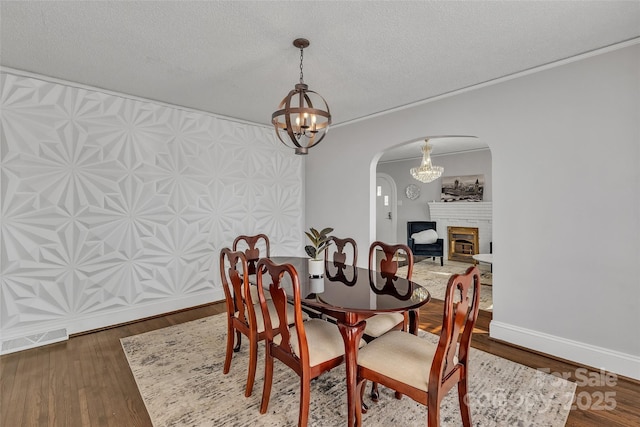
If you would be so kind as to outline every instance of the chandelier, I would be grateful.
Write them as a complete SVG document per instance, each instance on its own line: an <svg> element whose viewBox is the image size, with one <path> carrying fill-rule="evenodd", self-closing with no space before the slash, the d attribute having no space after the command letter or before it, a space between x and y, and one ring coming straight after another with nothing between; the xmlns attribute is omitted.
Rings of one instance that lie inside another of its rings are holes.
<svg viewBox="0 0 640 427"><path fill-rule="evenodd" d="M411 174L416 180L426 183L432 182L440 177L444 171L444 168L440 166L433 166L431 160L430 154L432 147L428 144L429 139L425 139L425 144L422 150L423 154L423 158L420 166L409 169Z"/></svg>
<svg viewBox="0 0 640 427"><path fill-rule="evenodd" d="M290 91L280 104L277 111L272 114L272 122L279 140L288 147L295 149L295 153L304 155L308 154L308 149L318 144L325 136L331 123L331 116L328 105L322 96L310 90L303 80L303 49L309 46L310 42L306 39L300 38L293 41L293 45L300 49L300 78L294 89Z"/></svg>

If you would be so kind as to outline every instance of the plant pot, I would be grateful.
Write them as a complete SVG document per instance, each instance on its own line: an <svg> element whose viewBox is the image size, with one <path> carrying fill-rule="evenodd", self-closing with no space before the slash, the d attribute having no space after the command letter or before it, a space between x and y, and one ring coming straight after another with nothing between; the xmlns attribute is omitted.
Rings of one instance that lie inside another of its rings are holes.
<svg viewBox="0 0 640 427"><path fill-rule="evenodd" d="M308 268L309 276L312 277L323 277L325 269L324 268L324 260L322 259L314 259L310 258L308 261Z"/></svg>
<svg viewBox="0 0 640 427"><path fill-rule="evenodd" d="M310 287L309 291L312 293L316 294L323 293L324 291L324 278L320 277L321 278L311 278L310 281Z"/></svg>

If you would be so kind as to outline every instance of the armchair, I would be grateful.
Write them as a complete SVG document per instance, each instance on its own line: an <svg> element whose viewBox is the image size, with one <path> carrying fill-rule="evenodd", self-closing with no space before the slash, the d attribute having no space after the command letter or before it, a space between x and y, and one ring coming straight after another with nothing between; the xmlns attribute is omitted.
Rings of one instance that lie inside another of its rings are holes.
<svg viewBox="0 0 640 427"><path fill-rule="evenodd" d="M411 236L416 233L426 230L436 230L436 222L430 221L409 221L407 224L407 244L415 256L424 256L431 257L435 260L436 257L440 257L440 264L443 266L444 243L442 238L438 238L434 243L416 243Z"/></svg>

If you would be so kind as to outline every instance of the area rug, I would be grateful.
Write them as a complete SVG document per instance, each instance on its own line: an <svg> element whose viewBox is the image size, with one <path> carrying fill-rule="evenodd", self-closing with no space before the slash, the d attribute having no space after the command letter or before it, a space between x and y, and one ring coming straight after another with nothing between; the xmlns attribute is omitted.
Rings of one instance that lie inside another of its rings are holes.
<svg viewBox="0 0 640 427"><path fill-rule="evenodd" d="M424 285L434 299L444 300L445 291L450 275L458 273L464 273L471 264L448 261L444 266L440 266L439 261L435 262L430 259L426 259L414 263L412 275L412 281ZM483 310L492 311L493 306L492 295L492 274L489 266L481 265L479 267L481 274L480 307ZM404 273L407 266L398 268L398 273Z"/></svg>
<svg viewBox="0 0 640 427"><path fill-rule="evenodd" d="M297 426L299 398L299 379L291 370L276 360L274 367L274 380L268 412L260 416L259 408L262 391L264 362L263 345L259 345L259 362L252 396L244 398L248 357L247 341L245 337L240 352L234 354L230 372L226 375L222 374L225 351L226 329L225 314L222 314L121 339L122 346L154 427L219 426ZM575 389L575 384L531 368L523 366L473 348L470 354L470 389L469 398L474 426L564 426ZM347 415L344 365L326 373L312 382L309 426L323 427L344 425ZM363 418L363 426L426 426L426 408L406 397L396 401L391 390L380 386L381 397L378 404L365 399L370 408ZM458 406L457 393L454 388L441 405L442 426L461 426ZM420 336L429 340L437 340L436 336L420 330Z"/></svg>

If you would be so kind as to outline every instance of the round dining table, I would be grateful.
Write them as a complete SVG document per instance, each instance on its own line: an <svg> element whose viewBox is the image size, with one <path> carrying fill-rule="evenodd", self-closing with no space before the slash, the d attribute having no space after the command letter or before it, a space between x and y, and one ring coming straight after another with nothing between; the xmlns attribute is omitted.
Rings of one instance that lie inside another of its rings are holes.
<svg viewBox="0 0 640 427"><path fill-rule="evenodd" d="M395 275L384 275L379 272L365 268L325 261L324 274L320 277L310 277L308 267L308 258L296 257L270 257L273 262L292 264L298 273L303 308L306 307L334 318L344 341L345 349L346 380L348 415L347 426L355 425L356 405L360 403L356 392L357 356L359 343L364 331L367 318L379 313L402 312L409 311L409 332L416 333L418 326L418 308L430 301L430 295L426 288L417 283ZM292 298L292 288L286 284L282 284L286 292Z"/></svg>

